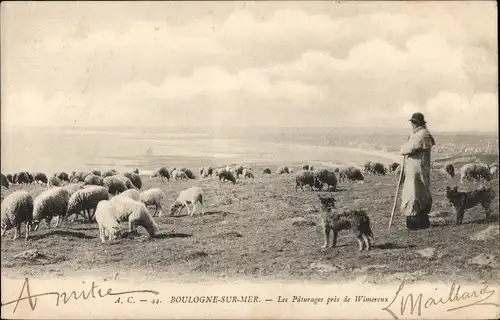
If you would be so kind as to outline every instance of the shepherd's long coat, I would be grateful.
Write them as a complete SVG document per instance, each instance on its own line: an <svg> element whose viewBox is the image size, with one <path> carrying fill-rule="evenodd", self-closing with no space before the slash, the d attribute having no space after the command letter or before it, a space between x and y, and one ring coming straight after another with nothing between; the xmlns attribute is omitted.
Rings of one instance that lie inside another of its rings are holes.
<svg viewBox="0 0 500 320"><path fill-rule="evenodd" d="M405 167L405 179L401 198L401 211L404 216L414 216L422 214L428 214L432 207L432 196L430 190L431 149L435 144L435 140L424 125L415 129L407 141L402 147L400 153L407 156Z"/></svg>

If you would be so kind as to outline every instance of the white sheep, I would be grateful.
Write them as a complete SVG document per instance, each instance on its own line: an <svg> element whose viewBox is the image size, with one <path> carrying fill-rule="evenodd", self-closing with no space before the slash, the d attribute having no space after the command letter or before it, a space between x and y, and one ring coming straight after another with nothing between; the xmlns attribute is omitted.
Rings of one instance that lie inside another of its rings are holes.
<svg viewBox="0 0 500 320"><path fill-rule="evenodd" d="M170 208L170 215L174 215L177 210L179 215L184 207L186 207L188 211L188 215L192 216L196 210L196 204L199 202L201 205L201 215L204 215L203 192L200 187L192 187L182 191L174 202ZM187 204L192 204L192 210L191 212Z"/></svg>
<svg viewBox="0 0 500 320"><path fill-rule="evenodd" d="M70 197L67 212L67 218L73 214L79 214L80 212L86 210L89 220L93 220L90 211L90 210L94 210L94 214L98 203L103 200L109 200L110 196L107 189L101 186L91 186L77 191Z"/></svg>
<svg viewBox="0 0 500 320"><path fill-rule="evenodd" d="M140 193L140 198L139 200L147 206L155 206L155 211L153 215L154 217L159 211L159 215L161 218L163 209L162 207L162 203L164 196L164 195L163 191L159 188L153 188L148 190L147 190Z"/></svg>
<svg viewBox="0 0 500 320"><path fill-rule="evenodd" d="M137 226L141 226L145 228L149 235L151 237L155 236L159 229L157 225L150 214L145 204L125 197L115 197L110 200L111 206L112 204L114 210L112 212L115 219L119 222L128 221L129 232L136 231Z"/></svg>
<svg viewBox="0 0 500 320"><path fill-rule="evenodd" d="M115 210L112 204L109 200L104 200L99 202L95 211L95 218L97 223L98 223L101 242L105 242L106 241L105 237L108 236L108 240L112 240L117 238L121 235L122 231L120 225L115 216L114 210Z"/></svg>
<svg viewBox="0 0 500 320"><path fill-rule="evenodd" d="M53 217L57 216L56 228L58 227L61 221L61 217L65 217L68 207L69 200L71 195L66 189L59 187L55 187L50 189L43 192L35 198L34 202L33 217L33 230L35 231L39 228L39 224L41 220L45 220L45 222L50 229L50 223Z"/></svg>
<svg viewBox="0 0 500 320"><path fill-rule="evenodd" d="M136 201L140 201L140 193L138 190L134 189L129 189L117 195L118 196L122 196L127 197Z"/></svg>
<svg viewBox="0 0 500 320"><path fill-rule="evenodd" d="M21 223L25 223L26 232L25 237L26 241L29 238L30 228L33 218L33 211L34 203L33 198L26 190L20 190L13 193L4 198L1 204L1 236L3 237L8 230L15 228L13 240L19 239Z"/></svg>

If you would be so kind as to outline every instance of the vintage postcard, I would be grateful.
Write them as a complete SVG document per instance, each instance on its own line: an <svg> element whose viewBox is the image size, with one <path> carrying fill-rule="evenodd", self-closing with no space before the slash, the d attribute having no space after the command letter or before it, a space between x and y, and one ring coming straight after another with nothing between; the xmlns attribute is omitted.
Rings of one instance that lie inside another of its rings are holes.
<svg viewBox="0 0 500 320"><path fill-rule="evenodd" d="M500 317L498 94L497 3L492 1L345 1L203 1L52 2L4 1L1 7L1 312L4 319L496 319Z"/></svg>

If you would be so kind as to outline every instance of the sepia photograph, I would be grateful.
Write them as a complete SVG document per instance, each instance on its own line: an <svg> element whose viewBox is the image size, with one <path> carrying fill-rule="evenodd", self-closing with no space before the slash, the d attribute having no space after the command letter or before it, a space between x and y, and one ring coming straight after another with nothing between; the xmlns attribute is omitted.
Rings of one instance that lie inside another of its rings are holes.
<svg viewBox="0 0 500 320"><path fill-rule="evenodd" d="M1 3L1 284L2 319L95 319L99 318L314 319L497 319L500 315L498 84L497 2L491 1L5 1Z"/></svg>

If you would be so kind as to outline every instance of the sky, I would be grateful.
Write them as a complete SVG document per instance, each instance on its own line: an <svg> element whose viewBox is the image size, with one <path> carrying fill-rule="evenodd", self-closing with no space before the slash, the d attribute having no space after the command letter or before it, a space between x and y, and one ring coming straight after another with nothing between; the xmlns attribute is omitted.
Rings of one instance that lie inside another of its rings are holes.
<svg viewBox="0 0 500 320"><path fill-rule="evenodd" d="M142 2L2 2L1 7L1 116L2 126L303 126L406 128L411 114L418 111L424 113L430 129L438 131L498 131L498 68L496 3L492 1L456 2L234 2Z"/></svg>

